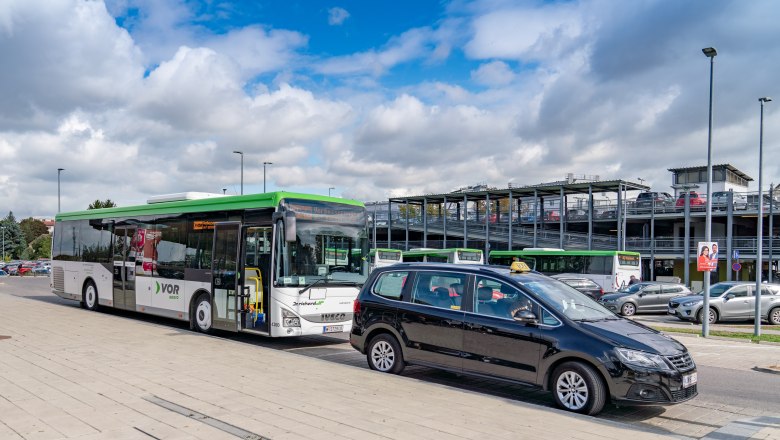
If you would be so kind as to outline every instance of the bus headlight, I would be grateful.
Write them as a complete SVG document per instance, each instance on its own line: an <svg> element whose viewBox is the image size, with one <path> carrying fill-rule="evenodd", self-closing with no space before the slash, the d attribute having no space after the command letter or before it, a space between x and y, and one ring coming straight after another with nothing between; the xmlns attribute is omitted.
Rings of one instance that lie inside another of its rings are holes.
<svg viewBox="0 0 780 440"><path fill-rule="evenodd" d="M300 327L300 318L295 315L294 313L289 311L285 309L282 309L283 327Z"/></svg>

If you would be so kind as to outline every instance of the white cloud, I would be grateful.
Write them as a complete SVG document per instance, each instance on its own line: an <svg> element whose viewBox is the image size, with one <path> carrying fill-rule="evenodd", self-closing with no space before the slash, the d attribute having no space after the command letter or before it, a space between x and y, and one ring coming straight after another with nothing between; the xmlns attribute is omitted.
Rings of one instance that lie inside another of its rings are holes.
<svg viewBox="0 0 780 440"><path fill-rule="evenodd" d="M339 7L333 7L328 10L328 25L335 26L342 25L346 19L350 17L349 13L346 9Z"/></svg>
<svg viewBox="0 0 780 440"><path fill-rule="evenodd" d="M471 71L471 79L482 85L489 86L504 86L514 81L515 75L511 68L504 61L491 61L493 62L482 64L478 69Z"/></svg>
<svg viewBox="0 0 780 440"><path fill-rule="evenodd" d="M562 5L551 5L543 7L528 7L510 8L490 11L476 18L472 24L473 37L465 46L466 55L478 59L502 58L507 59L547 59L559 56L569 42L580 36L582 28L576 6Z"/></svg>
<svg viewBox="0 0 780 440"><path fill-rule="evenodd" d="M399 64L422 58L431 53L434 49L431 30L427 28L417 28L404 32L400 36L392 38L380 51L373 50L337 57L333 57L325 60L315 67L319 73L331 75L370 74L380 76L393 67Z"/></svg>

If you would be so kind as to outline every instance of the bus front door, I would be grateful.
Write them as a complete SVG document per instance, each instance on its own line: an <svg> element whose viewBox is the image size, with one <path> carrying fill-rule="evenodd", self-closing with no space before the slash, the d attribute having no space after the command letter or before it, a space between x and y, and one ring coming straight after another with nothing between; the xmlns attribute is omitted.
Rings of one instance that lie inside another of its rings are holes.
<svg viewBox="0 0 780 440"><path fill-rule="evenodd" d="M215 224L212 259L212 328L237 332L240 316L238 304L239 297L238 293L239 255L239 242L241 235L240 222L225 222Z"/></svg>
<svg viewBox="0 0 780 440"><path fill-rule="evenodd" d="M133 227L117 227L114 232L113 277L113 306L122 309L135 310L136 303L135 298L136 252L133 246L134 241L136 240L137 228Z"/></svg>

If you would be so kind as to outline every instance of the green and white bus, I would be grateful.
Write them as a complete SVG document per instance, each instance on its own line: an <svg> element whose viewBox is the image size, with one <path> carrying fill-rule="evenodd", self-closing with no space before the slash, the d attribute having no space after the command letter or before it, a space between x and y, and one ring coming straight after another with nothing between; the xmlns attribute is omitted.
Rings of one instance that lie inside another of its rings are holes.
<svg viewBox="0 0 780 440"><path fill-rule="evenodd" d="M52 291L60 297L80 301L83 307L93 310L103 307L123 309L189 321L191 328L205 333L215 329L237 332L242 331L269 336L296 336L350 331L353 302L368 273L368 245L365 206L357 201L287 192L272 193L237 196L216 196L199 193L176 194L152 199L145 205L62 213L56 216L52 248Z"/></svg>
<svg viewBox="0 0 780 440"><path fill-rule="evenodd" d="M403 252L403 262L432 262L462 264L484 264L483 251L478 249L458 248L439 249L425 248L419 248Z"/></svg>
<svg viewBox="0 0 780 440"><path fill-rule="evenodd" d="M526 249L524 250L498 251L491 251L489 255L490 264L506 266L510 266L513 261L525 261L532 269L548 275L562 274L564 273L581 275L594 281L606 292L613 292L628 284L631 274L641 280L640 254L636 252L618 251L598 251L576 250L568 251L560 249Z"/></svg>
<svg viewBox="0 0 780 440"><path fill-rule="evenodd" d="M402 250L394 249L378 248L376 249L371 249L369 254L370 270L377 268L384 267L403 262Z"/></svg>

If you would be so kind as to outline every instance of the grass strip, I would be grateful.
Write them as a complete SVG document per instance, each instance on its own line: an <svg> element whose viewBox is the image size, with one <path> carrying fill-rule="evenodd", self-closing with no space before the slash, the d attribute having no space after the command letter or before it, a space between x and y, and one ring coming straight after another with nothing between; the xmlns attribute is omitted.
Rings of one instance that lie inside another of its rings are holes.
<svg viewBox="0 0 780 440"><path fill-rule="evenodd" d="M733 332L718 330L710 330L709 335L714 336L749 340L753 342L773 342L780 343L780 335L774 334L763 334L756 338L752 333L740 332ZM652 327L657 330L669 333L702 334L700 329L693 329L670 327Z"/></svg>

